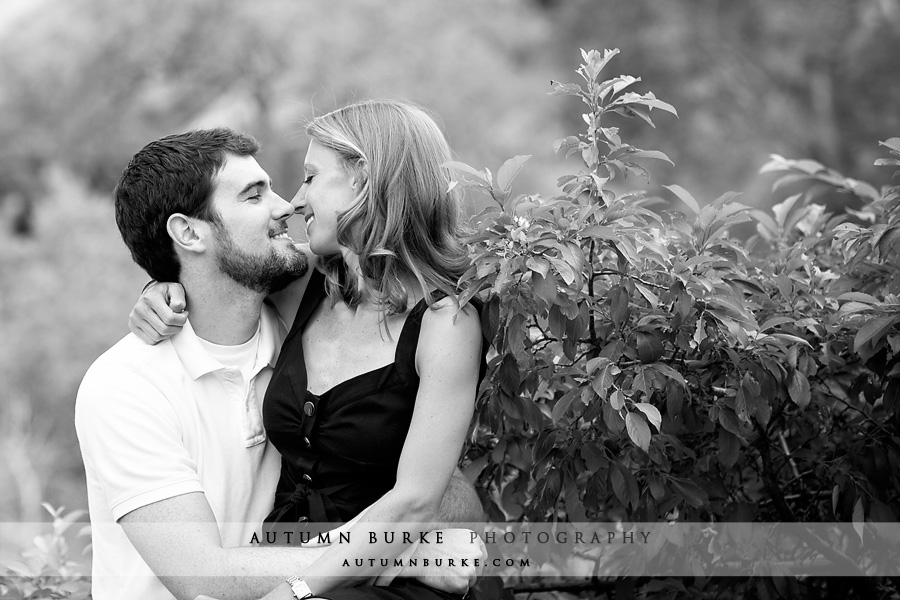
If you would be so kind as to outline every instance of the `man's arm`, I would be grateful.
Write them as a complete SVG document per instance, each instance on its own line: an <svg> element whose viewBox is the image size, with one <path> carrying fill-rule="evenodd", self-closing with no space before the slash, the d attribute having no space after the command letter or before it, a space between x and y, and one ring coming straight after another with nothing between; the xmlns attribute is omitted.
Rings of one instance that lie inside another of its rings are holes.
<svg viewBox="0 0 900 600"><path fill-rule="evenodd" d="M119 521L129 539L153 571L176 598L192 599L201 594L222 600L250 598L258 598L268 592L266 598L292 600L294 596L285 581L286 573L301 576L314 592L323 592L335 586L325 578L303 577L303 571L323 553L326 548L246 547L226 549L222 547L214 515L203 493L188 493L145 506L126 514ZM442 501L439 520L449 524L480 522L484 514L476 492L457 468ZM449 591L463 593L470 582L471 574L444 569L439 576L432 575L422 578L427 584ZM420 558L428 555L466 557L472 551L465 548L435 549L421 545L415 553Z"/></svg>
<svg viewBox="0 0 900 600"><path fill-rule="evenodd" d="M305 567L312 563L325 549L321 548L275 547L268 546L256 547L223 548L214 516L204 494L196 492L173 497L138 508L122 517L119 522L131 542L156 575L176 598L190 600L201 594L224 600L256 599L272 591L268 598L292 600L294 596L285 581L285 575L295 574L302 577ZM314 591L329 588L327 581L304 578Z"/></svg>

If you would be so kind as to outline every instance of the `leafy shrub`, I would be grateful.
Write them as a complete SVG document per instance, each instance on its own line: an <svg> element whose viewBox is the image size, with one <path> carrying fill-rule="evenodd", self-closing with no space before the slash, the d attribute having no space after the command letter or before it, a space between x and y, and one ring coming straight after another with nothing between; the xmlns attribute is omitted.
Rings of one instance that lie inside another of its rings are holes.
<svg viewBox="0 0 900 600"><path fill-rule="evenodd" d="M485 192L495 203L473 221L472 248L476 263L464 277L468 296L481 295L486 301L482 327L496 350L480 396L467 470L495 521L597 520L770 521L895 521L900 498L900 359L900 309L897 242L900 237L900 185L880 191L810 161L794 161L775 156L762 170L779 174L775 189L797 191L769 212L740 204L731 192L703 205L678 185L665 186L681 209L630 184L649 177L643 160L670 161L664 153L630 146L609 121L613 114L648 122L660 112L675 114L675 109L652 94L631 91L640 80L631 76L599 77L618 50L582 52L581 84L554 84L554 93L576 97L587 106L585 132L556 141L557 152L578 157L584 168L559 180L560 196L513 195L512 182L528 157L514 157L493 173L456 162L461 184ZM864 209L832 215L814 201L824 188L858 196ZM892 155L877 164L900 167L900 137L881 143ZM750 239L742 240L733 231L748 224L756 228Z"/></svg>
<svg viewBox="0 0 900 600"><path fill-rule="evenodd" d="M84 511L75 511L65 514L64 508L55 509L46 504L42 504L52 517L52 531L34 539L34 547L23 552L22 561L0 566L0 598L14 600L62 599L81 600L90 598L90 578L83 564L70 558L70 549L66 536L68 531L83 515ZM78 532L79 537L88 535L88 526Z"/></svg>

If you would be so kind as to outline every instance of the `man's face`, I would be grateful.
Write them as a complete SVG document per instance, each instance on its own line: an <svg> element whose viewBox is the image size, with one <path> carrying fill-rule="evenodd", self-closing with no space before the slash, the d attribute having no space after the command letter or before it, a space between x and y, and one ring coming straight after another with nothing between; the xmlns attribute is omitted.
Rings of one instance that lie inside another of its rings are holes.
<svg viewBox="0 0 900 600"><path fill-rule="evenodd" d="M222 273L247 288L260 293L268 294L279 290L306 273L308 266L306 256L296 248L292 239L288 236L286 220L294 211L293 206L273 191L267 174L252 157L229 155L216 178L212 206L219 218L212 223L213 243L217 263Z"/></svg>

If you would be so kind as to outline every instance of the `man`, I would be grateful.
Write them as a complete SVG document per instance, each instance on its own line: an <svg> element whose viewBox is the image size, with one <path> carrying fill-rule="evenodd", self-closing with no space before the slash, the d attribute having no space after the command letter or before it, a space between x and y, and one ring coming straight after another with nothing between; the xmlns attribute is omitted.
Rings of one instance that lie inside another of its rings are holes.
<svg viewBox="0 0 900 600"><path fill-rule="evenodd" d="M275 310L263 302L265 297L303 276L309 270L306 259L287 235L286 221L295 208L272 190L271 181L254 157L259 147L253 139L223 128L169 136L148 145L132 158L115 189L116 221L134 260L156 280L181 282L185 289L191 314L181 333L156 346L148 346L131 334L103 354L88 370L77 395L75 421L86 469L94 555L93 598L193 598L200 594L222 598L256 598L273 589L271 597L293 598L302 590L320 591L329 588L324 578L296 581L322 551L314 548L246 547L270 508L280 470L280 456L267 442L260 418L260 405L286 331Z"/></svg>

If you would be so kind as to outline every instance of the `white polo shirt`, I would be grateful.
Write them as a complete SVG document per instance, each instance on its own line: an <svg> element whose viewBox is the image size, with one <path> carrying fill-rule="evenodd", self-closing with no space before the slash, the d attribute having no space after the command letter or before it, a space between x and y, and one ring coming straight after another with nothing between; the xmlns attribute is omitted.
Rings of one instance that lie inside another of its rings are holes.
<svg viewBox="0 0 900 600"><path fill-rule="evenodd" d="M76 398L75 423L86 472L93 547L92 592L95 600L114 598L174 598L150 570L116 522L127 513L154 502L191 492L204 492L216 518L224 548L247 545L253 533L272 508L275 488L280 473L280 456L267 440L262 426L261 405L286 329L271 307L262 306L259 348L248 383L237 368L227 368L210 356L188 322L178 334L155 346L148 346L131 333L97 359L85 375Z"/></svg>

